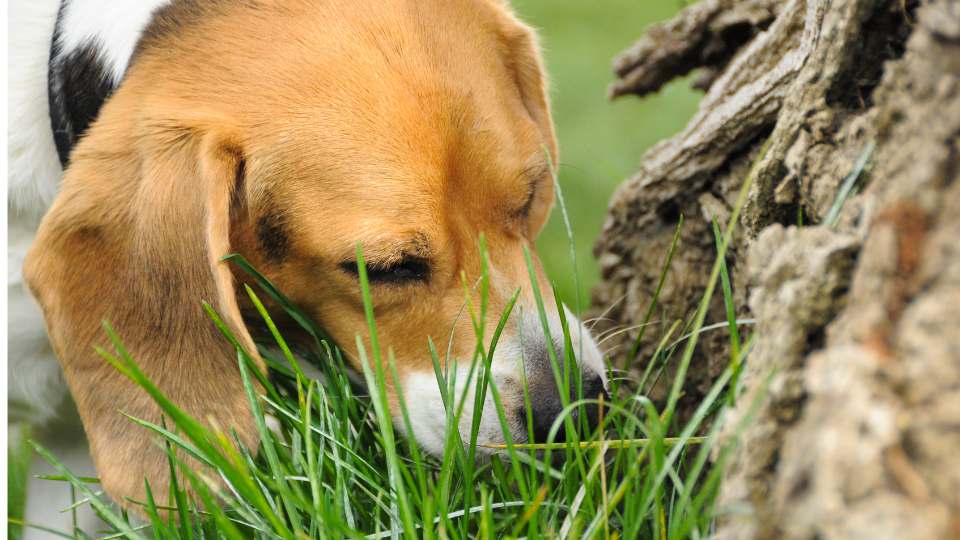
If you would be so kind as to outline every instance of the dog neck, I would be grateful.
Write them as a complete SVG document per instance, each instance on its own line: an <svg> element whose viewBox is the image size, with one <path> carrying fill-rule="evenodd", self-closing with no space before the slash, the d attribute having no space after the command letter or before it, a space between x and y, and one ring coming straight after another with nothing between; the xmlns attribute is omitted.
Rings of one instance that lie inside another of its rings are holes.
<svg viewBox="0 0 960 540"><path fill-rule="evenodd" d="M109 0L62 0L58 13L51 46L49 62L48 91L51 124L61 166L66 166L73 146L96 118L101 106L121 82L140 39L154 12L171 0L138 0L134 2Z"/></svg>

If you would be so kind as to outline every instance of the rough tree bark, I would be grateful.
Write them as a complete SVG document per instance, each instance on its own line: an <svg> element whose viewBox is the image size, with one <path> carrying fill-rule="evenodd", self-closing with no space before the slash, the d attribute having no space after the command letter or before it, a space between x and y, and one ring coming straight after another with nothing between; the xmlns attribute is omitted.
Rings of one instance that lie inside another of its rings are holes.
<svg viewBox="0 0 960 540"><path fill-rule="evenodd" d="M594 292L595 310L624 325L642 323L680 214L686 217L680 245L659 297L658 319L684 318L703 292L716 249L708 223L728 220L736 193L748 173L755 178L727 260L734 278L738 316L755 318L757 340L744 373L745 394L724 421L727 438L756 398L761 403L729 459L721 492L719 538L960 538L960 181L960 3L956 0L705 0L686 9L673 20L653 27L614 63L619 80L610 88L612 97L653 92L672 79L699 69L695 84L706 91L699 110L683 132L648 151L640 171L617 190L596 249L604 279ZM729 361L726 335L706 334L690 368L687 399L694 404ZM831 212L848 177L857 187L835 218ZM647 331L638 359L649 358L659 333ZM716 296L707 321L725 321L722 299ZM621 352L637 335L623 334Z"/></svg>

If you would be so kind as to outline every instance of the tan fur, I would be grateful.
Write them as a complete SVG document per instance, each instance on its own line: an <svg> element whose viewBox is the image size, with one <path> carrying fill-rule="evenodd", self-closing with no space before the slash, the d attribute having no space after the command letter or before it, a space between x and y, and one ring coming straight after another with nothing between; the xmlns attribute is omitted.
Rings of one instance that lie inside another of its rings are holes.
<svg viewBox="0 0 960 540"><path fill-rule="evenodd" d="M400 372L430 369L426 338L444 343L455 330L454 353L467 358L476 345L468 317L456 318L464 302L463 280L472 285L480 273L479 236L485 235L494 269L488 326L492 328L513 290L529 284L523 255L547 220L554 194L547 161L556 162L557 151L535 36L499 3L489 0L265 1L174 4L144 41L125 80L73 154L60 195L43 222L25 269L30 285L44 308L48 329L80 411L105 490L118 501L144 498L144 475L157 495L166 492L165 456L147 431L131 424L120 412L158 423L160 414L151 399L93 353L93 345L105 345L100 320L111 322L137 361L169 397L201 420L238 433L243 442L255 449L257 437L236 365L236 355L202 311L200 300L211 301L250 351L253 344L239 314L247 304L228 267L218 259L228 252L241 252L331 333L357 366L354 336L366 332L357 280L339 267L361 242L370 265L395 259L405 252L431 259L432 273L429 283L373 287L381 343L394 352ZM269 256L258 239L258 224L265 214L281 227L289 246L281 258ZM527 219L516 216L534 180L537 194Z"/></svg>

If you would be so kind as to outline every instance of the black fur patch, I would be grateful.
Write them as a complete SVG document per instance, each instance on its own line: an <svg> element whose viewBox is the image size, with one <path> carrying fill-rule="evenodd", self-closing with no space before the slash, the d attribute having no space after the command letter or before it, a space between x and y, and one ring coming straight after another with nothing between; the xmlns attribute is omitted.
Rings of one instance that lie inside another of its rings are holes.
<svg viewBox="0 0 960 540"><path fill-rule="evenodd" d="M260 249L269 262L280 263L284 261L288 255L290 247L290 241L288 233L288 227L285 215L274 206L270 204L263 213L257 218L256 232Z"/></svg>
<svg viewBox="0 0 960 540"><path fill-rule="evenodd" d="M54 35L49 62L48 83L48 94L51 124L58 154L61 164L66 168L72 148L96 118L102 105L115 89L115 87L97 42L91 40L66 54L62 54L59 42L60 26L67 1L61 5Z"/></svg>

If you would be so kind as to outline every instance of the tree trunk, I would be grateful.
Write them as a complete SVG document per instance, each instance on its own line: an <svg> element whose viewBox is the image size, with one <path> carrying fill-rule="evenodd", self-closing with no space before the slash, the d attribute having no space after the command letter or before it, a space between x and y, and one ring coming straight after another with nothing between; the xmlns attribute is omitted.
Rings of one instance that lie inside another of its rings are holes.
<svg viewBox="0 0 960 540"><path fill-rule="evenodd" d="M749 174L753 180L727 260L732 275L738 318L754 318L757 339L743 374L744 393L724 420L725 437L739 436L739 444L728 460L720 500L720 538L960 538L960 181L960 12L958 0L705 0L686 9L673 20L649 29L638 43L616 60L612 96L651 93L673 78L699 69L695 84L706 90L699 111L683 132L648 151L640 171L617 190L596 249L604 279L594 292L595 310L624 325L642 324L680 215L686 220L658 302L657 321L686 317L703 293L717 249L709 221L727 222L740 186ZM728 336L716 332L704 334L688 375L685 402L694 405L729 361ZM660 336L647 330L637 359L649 358ZM714 297L707 322L726 321L722 296ZM622 334L622 352L638 335ZM744 431L734 428L749 414Z"/></svg>

